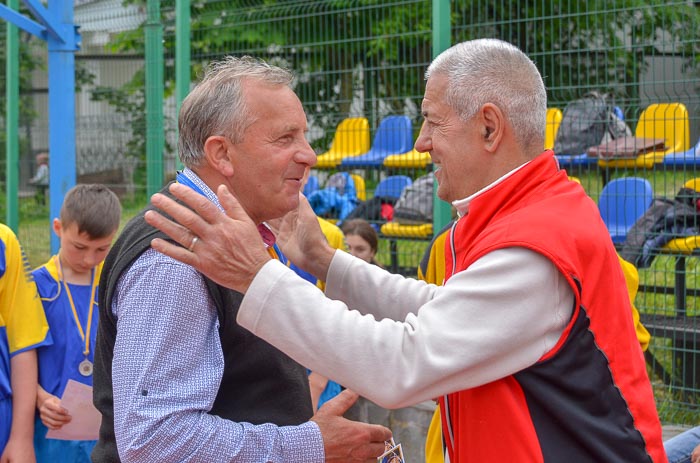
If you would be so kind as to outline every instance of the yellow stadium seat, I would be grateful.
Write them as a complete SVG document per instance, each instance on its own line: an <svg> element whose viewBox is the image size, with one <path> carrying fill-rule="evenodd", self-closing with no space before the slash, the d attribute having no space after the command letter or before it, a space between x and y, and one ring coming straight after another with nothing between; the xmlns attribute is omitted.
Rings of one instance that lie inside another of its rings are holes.
<svg viewBox="0 0 700 463"><path fill-rule="evenodd" d="M316 168L325 169L336 168L344 157L353 156L357 156L366 152L370 149L370 138L369 123L367 119L363 117L344 119L338 126L329 150L326 152L318 155L317 160Z"/></svg>
<svg viewBox="0 0 700 463"><path fill-rule="evenodd" d="M425 239L432 238L433 230L433 223L426 223L413 225L401 224L393 221L385 223L381 226L380 231L384 236L395 238L416 238Z"/></svg>
<svg viewBox="0 0 700 463"><path fill-rule="evenodd" d="M546 115L546 123L545 136L544 149L553 149L557 133L563 116L562 111L558 108L548 108Z"/></svg>
<svg viewBox="0 0 700 463"><path fill-rule="evenodd" d="M358 174L349 174L353 180L356 192L356 195L359 200L364 201L366 200L366 187L364 178Z"/></svg>
<svg viewBox="0 0 700 463"><path fill-rule="evenodd" d="M385 167L392 168L425 168L427 165L433 163L428 152L419 152L414 149L406 153L389 155L384 159L383 164Z"/></svg>
<svg viewBox="0 0 700 463"><path fill-rule="evenodd" d="M683 186L690 189L700 192L700 178L694 178L685 182Z"/></svg>
<svg viewBox="0 0 700 463"><path fill-rule="evenodd" d="M665 138L666 151L656 151L640 155L633 159L615 159L598 161L599 166L603 168L653 168L655 164L661 163L666 154L688 150L690 143L690 136L688 112L684 104L677 103L658 103L649 105L641 114L634 133L636 138Z"/></svg>

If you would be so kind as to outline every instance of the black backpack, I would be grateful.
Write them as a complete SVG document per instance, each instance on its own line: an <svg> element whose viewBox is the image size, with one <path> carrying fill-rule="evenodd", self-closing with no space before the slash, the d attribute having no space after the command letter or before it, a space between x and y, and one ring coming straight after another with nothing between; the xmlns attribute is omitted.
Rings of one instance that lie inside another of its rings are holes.
<svg viewBox="0 0 700 463"><path fill-rule="evenodd" d="M658 197L654 199L651 205L629 230L625 241L620 252L621 257L639 268L648 268L661 247L674 238L696 235L700 233L700 216L698 212L700 201L700 193L692 189L683 187L679 190L674 199Z"/></svg>
<svg viewBox="0 0 700 463"><path fill-rule="evenodd" d="M618 138L631 135L631 131L625 122L616 115L611 104L607 101L607 97L597 92L589 92L580 99L572 101L565 107L560 125L555 139L554 152L559 155L578 155L586 153L587 149L605 142Z"/></svg>

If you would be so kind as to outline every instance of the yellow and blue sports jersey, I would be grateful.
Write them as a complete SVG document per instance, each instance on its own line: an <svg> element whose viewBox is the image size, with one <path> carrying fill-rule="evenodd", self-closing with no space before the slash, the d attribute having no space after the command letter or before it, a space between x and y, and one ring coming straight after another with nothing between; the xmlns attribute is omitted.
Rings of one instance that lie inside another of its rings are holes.
<svg viewBox="0 0 700 463"><path fill-rule="evenodd" d="M324 219L319 217L317 217L321 229L329 244L335 249L345 250L345 238L343 232L339 227ZM317 278L309 273L301 269L291 262L282 261L285 263L301 277L309 282L314 283L323 291L325 291L325 282L317 280Z"/></svg>
<svg viewBox="0 0 700 463"><path fill-rule="evenodd" d="M417 270L418 278L432 284L440 285L444 282L445 276L445 243L450 230L455 221L450 221L436 234L427 248L420 262Z"/></svg>
<svg viewBox="0 0 700 463"><path fill-rule="evenodd" d="M335 249L346 250L345 241L345 237L341 229L336 225L322 218L318 217L318 222L323 233L331 247ZM325 282L319 280L316 283L319 288L323 291L325 291Z"/></svg>
<svg viewBox="0 0 700 463"><path fill-rule="evenodd" d="M630 299L632 306L632 314L638 341L643 351L647 351L650 341L651 335L641 322L639 313L634 303L639 287L639 276L637 268L632 264L626 261L618 255L619 262L622 268Z"/></svg>
<svg viewBox="0 0 700 463"><path fill-rule="evenodd" d="M323 233L332 248L336 249L345 250L345 238L343 233L341 229L336 225L324 219L319 217L318 220L321 229Z"/></svg>
<svg viewBox="0 0 700 463"><path fill-rule="evenodd" d="M11 396L10 380L10 357L19 353L52 342L48 332L48 327L36 289L30 273L28 263L12 230L4 224L0 224L0 400L6 399Z"/></svg>
<svg viewBox="0 0 700 463"><path fill-rule="evenodd" d="M60 270L57 266L58 259L55 255L45 264L32 272L53 339L53 345L37 348L39 374L39 384L48 392L58 397L62 396L69 378L92 387L92 375L84 375L79 372L79 365L86 359L93 364L94 358L94 349L98 324L97 285L99 281L102 264L95 268L92 285L80 285L68 283L68 293L60 277ZM71 303L71 299L76 310L80 326L76 322ZM87 347L83 335L89 336L88 354L83 354ZM91 319L87 321L90 313Z"/></svg>

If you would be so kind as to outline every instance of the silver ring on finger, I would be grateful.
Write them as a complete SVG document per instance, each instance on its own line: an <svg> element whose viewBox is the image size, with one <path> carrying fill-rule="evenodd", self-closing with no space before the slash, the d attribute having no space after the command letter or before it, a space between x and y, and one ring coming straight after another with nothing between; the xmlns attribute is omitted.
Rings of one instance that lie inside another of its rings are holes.
<svg viewBox="0 0 700 463"><path fill-rule="evenodd" d="M187 250L194 253L194 248L197 243L199 240L200 239L196 236L193 236L192 240Z"/></svg>

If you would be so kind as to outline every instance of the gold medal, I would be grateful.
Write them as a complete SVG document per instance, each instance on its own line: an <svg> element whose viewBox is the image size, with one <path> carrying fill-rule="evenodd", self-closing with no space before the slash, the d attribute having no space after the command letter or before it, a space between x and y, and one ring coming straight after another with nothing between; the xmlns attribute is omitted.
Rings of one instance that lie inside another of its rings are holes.
<svg viewBox="0 0 700 463"><path fill-rule="evenodd" d="M79 365L78 369L80 374L87 377L91 376L93 372L93 365L89 360L85 359Z"/></svg>

